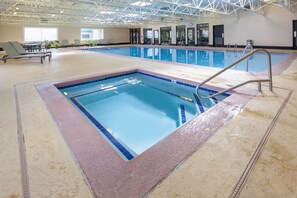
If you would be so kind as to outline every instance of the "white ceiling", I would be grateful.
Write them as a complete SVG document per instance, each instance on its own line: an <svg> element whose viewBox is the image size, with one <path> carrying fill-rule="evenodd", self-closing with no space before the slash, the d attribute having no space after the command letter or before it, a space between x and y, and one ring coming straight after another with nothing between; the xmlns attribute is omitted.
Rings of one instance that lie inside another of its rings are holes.
<svg viewBox="0 0 297 198"><path fill-rule="evenodd" d="M163 21L172 22L198 20L202 18L209 17L218 18L222 15L232 15L237 16L239 11L244 10L255 12L259 14L264 14L263 9L266 5L274 4L283 7L291 11L296 0L0 0L0 23L7 24L44 24L95 25L128 26L137 26L145 24L159 23Z"/></svg>

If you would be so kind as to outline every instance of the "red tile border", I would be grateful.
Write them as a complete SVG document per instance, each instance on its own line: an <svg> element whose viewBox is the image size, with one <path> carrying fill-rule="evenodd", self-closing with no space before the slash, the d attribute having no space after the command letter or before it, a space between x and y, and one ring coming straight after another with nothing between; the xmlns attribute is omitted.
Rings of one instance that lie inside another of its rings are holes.
<svg viewBox="0 0 297 198"><path fill-rule="evenodd" d="M241 89L230 96L201 115L195 118L135 158L130 161L124 161L119 155L105 139L59 91L53 82L36 86L39 93L70 148L74 156L90 184L92 189L97 197L105 197L109 198L114 197L143 197L178 165L187 157L194 152L223 125L238 112L238 109L244 107L248 101L256 95L257 91L245 89ZM99 75L88 78L71 81L71 83L84 81L96 78L135 71L139 71L165 77L169 76L159 74L141 69L135 70L124 70L112 73ZM67 85L68 82L55 83L59 86ZM187 80L188 83L197 84L193 81Z"/></svg>
<svg viewBox="0 0 297 198"><path fill-rule="evenodd" d="M272 74L275 75L279 75L283 73L292 63L297 57L297 53L292 53L294 52L290 53L289 54L289 55L278 63L274 65L272 65ZM262 72L250 72L257 75L267 75L268 69Z"/></svg>

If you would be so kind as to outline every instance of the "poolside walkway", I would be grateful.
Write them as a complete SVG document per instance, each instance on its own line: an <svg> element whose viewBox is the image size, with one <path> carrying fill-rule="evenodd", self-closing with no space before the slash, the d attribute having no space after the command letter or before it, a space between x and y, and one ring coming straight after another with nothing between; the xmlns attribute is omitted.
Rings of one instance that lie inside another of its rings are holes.
<svg viewBox="0 0 297 198"><path fill-rule="evenodd" d="M38 60L9 60L6 64L0 63L0 142L0 161L0 197L24 197L29 194L33 197L90 197L94 196L72 154L60 133L58 127L61 123L55 123L34 86L41 83L73 79L105 72L110 72L123 68L130 68L141 67L161 73L199 81L214 73L218 69L190 66L124 57L99 54L90 52L84 52L69 48L65 49L54 50L53 58L50 64L47 60L41 65ZM232 196L247 197L297 197L297 110L297 61L294 61L291 65L282 75L274 76L274 93L269 92L267 87L263 86L263 90L242 109L236 109L237 115L221 128L199 149L177 167L153 189L146 196L151 197L228 197ZM213 85L228 87L244 80L253 77L242 72L230 71L213 81ZM247 177L240 180L248 164L254 162L252 157L257 149L259 156ZM20 143L24 137L25 143L19 154ZM21 173L21 163L25 161L25 172ZM257 89L257 85L248 85L249 88ZM25 158L20 158L23 152Z"/></svg>

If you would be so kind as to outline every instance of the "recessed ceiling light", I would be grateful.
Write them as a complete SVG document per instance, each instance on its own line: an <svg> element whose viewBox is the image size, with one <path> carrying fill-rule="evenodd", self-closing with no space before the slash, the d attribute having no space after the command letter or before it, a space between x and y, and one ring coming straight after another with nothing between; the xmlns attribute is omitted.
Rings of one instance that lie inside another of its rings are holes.
<svg viewBox="0 0 297 198"><path fill-rule="evenodd" d="M132 13L130 14L126 14L127 17L136 17L140 15L138 14L136 14Z"/></svg>
<svg viewBox="0 0 297 198"><path fill-rule="evenodd" d="M111 14L115 12L109 11L101 11L100 14Z"/></svg>
<svg viewBox="0 0 297 198"><path fill-rule="evenodd" d="M15 15L18 13L16 12L12 13Z"/></svg>
<svg viewBox="0 0 297 198"><path fill-rule="evenodd" d="M16 6L16 10L19 10L18 6L17 8Z"/></svg>
<svg viewBox="0 0 297 198"><path fill-rule="evenodd" d="M55 17L55 14L53 14L52 17Z"/></svg>
<svg viewBox="0 0 297 198"><path fill-rule="evenodd" d="M63 13L65 11L61 10L60 13Z"/></svg>
<svg viewBox="0 0 297 198"><path fill-rule="evenodd" d="M138 6L142 6L140 7L146 6L152 4L152 3L141 1L136 1L136 2L129 4L131 5Z"/></svg>

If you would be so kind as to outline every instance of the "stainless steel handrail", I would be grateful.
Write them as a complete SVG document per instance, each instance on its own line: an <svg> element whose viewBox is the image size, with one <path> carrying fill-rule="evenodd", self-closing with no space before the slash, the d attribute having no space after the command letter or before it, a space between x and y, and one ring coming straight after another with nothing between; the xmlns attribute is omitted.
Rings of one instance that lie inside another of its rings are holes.
<svg viewBox="0 0 297 198"><path fill-rule="evenodd" d="M249 83L258 82L258 90L261 91L261 82L269 82L269 90L271 91L273 90L272 79L272 71L271 56L268 50L264 49L257 49L253 51L227 67L218 72L207 79L205 80L196 87L196 95L200 98L211 98L224 93L232 90L242 86ZM199 90L201 87L203 85L217 76L221 74L227 70L235 66L241 62L258 52L264 52L267 54L268 58L268 79L263 79L249 80L245 82L239 84L230 88L223 90L219 92L206 97L204 97L199 94Z"/></svg>
<svg viewBox="0 0 297 198"><path fill-rule="evenodd" d="M241 56L242 58L243 56L249 48L251 52L254 51L253 47L251 43L247 43L247 44Z"/></svg>
<svg viewBox="0 0 297 198"><path fill-rule="evenodd" d="M227 46L227 51L231 49L231 44L229 42Z"/></svg>
<svg viewBox="0 0 297 198"><path fill-rule="evenodd" d="M234 53L236 51L238 47L236 43L234 45Z"/></svg>

